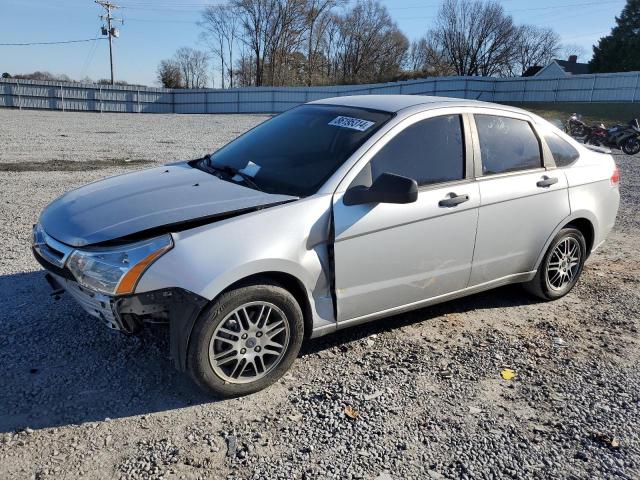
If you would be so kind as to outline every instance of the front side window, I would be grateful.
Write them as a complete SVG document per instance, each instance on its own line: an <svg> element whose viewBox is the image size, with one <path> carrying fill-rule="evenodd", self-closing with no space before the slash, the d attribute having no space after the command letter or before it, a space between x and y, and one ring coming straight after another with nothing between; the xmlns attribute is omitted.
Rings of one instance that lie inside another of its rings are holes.
<svg viewBox="0 0 640 480"><path fill-rule="evenodd" d="M392 117L392 113L360 108L317 104L300 106L267 121L228 144L195 166L206 171L227 173L223 178L250 186L266 192L298 196L307 196L316 192L322 185L355 151Z"/></svg>
<svg viewBox="0 0 640 480"><path fill-rule="evenodd" d="M544 138L554 158L556 166L563 167L570 165L579 158L579 152L574 147L564 140L558 135L552 132L544 133Z"/></svg>
<svg viewBox="0 0 640 480"><path fill-rule="evenodd" d="M461 119L460 115L449 115L430 118L415 123L406 128L389 141L374 157L369 164L359 176L360 184L369 184L383 173L392 173L416 180L419 186L449 181L460 180L464 178L464 145ZM368 182L362 177L370 177Z"/></svg>
<svg viewBox="0 0 640 480"><path fill-rule="evenodd" d="M529 122L512 118L480 114L474 115L479 138L481 153L483 175L488 175L542 167L542 156L539 142Z"/></svg>

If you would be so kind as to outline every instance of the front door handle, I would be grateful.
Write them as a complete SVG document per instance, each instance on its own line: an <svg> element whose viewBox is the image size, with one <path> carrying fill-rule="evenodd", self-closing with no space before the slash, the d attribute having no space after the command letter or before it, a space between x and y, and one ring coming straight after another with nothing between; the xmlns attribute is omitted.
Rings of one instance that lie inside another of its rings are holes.
<svg viewBox="0 0 640 480"><path fill-rule="evenodd" d="M543 176L542 179L537 182L537 187L545 188L557 183L558 183L558 178L554 177L551 177Z"/></svg>
<svg viewBox="0 0 640 480"><path fill-rule="evenodd" d="M457 195L454 193L450 193L448 197L439 201L438 205L441 207L454 207L469 200L469 195Z"/></svg>

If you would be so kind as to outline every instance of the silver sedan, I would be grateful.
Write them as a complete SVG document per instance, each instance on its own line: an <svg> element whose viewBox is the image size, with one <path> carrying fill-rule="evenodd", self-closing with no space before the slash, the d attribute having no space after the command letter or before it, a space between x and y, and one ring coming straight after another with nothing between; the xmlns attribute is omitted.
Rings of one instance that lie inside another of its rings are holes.
<svg viewBox="0 0 640 480"><path fill-rule="evenodd" d="M115 330L136 334L148 322L169 322L171 355L177 368L187 372L206 390L218 396L237 396L257 391L277 380L291 366L304 340L375 319L517 282L545 301L565 296L578 281L585 261L613 227L619 203L619 174L613 159L605 152L587 149L538 116L519 109L486 103L438 97L381 95L329 98L300 106L263 123L212 154L196 159L109 178L67 193L45 208L33 233L33 254L48 271L47 279L55 290L69 292L88 312Z"/></svg>

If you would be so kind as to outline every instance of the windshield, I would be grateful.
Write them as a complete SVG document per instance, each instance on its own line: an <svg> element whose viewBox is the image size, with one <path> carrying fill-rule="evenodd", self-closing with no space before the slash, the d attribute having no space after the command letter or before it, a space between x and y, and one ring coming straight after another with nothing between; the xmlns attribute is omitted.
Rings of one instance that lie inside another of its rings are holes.
<svg viewBox="0 0 640 480"><path fill-rule="evenodd" d="M359 108L324 105L302 105L266 121L204 159L200 168L211 171L229 172L228 176L222 178L270 193L298 196L307 196L316 192L320 187L354 151L358 148L392 117L391 113Z"/></svg>

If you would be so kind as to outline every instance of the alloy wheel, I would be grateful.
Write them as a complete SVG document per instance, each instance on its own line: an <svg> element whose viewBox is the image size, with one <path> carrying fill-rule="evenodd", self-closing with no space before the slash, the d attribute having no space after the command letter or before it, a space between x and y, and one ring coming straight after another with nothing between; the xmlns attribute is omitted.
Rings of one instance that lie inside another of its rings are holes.
<svg viewBox="0 0 640 480"><path fill-rule="evenodd" d="M547 282L550 288L557 291L564 289L573 282L580 269L582 251L578 240L573 237L566 237L558 243L549 257L547 268Z"/></svg>
<svg viewBox="0 0 640 480"><path fill-rule="evenodd" d="M274 304L267 302L251 302L242 305L226 316L218 325L214 331L209 346L209 362L214 372L227 383L249 383L261 379L276 367L285 355L291 336L288 322L284 313Z"/></svg>

